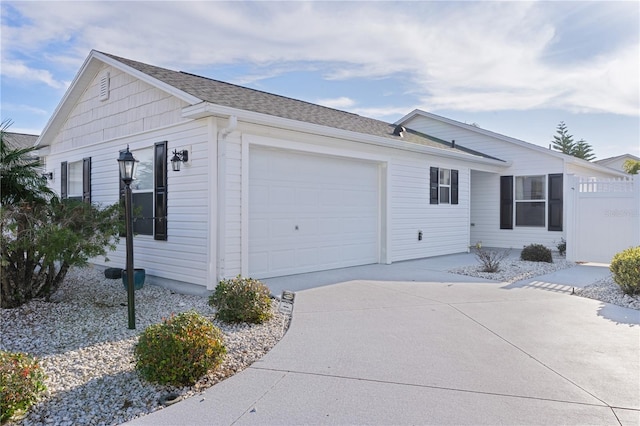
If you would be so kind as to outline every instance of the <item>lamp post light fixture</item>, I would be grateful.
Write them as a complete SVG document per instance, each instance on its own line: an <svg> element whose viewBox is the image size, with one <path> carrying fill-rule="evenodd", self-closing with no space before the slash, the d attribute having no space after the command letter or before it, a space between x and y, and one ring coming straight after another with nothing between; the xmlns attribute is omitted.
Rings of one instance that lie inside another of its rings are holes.
<svg viewBox="0 0 640 426"><path fill-rule="evenodd" d="M120 177L125 186L125 215L126 237L126 263L127 285L128 317L128 329L135 329L135 294L133 256L133 239L132 206L132 195L130 185L135 178L138 160L135 159L127 146L126 151L122 151L118 159L120 173Z"/></svg>
<svg viewBox="0 0 640 426"><path fill-rule="evenodd" d="M177 172L180 171L182 162L187 162L188 160L188 152L187 150L183 150L179 151L175 150L173 152L173 157L171 158L172 170Z"/></svg>

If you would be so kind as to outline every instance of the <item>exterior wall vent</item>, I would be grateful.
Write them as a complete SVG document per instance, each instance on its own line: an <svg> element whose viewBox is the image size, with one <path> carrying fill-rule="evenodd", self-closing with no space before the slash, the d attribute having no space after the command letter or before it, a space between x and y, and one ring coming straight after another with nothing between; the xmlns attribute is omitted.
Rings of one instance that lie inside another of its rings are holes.
<svg viewBox="0 0 640 426"><path fill-rule="evenodd" d="M404 126L398 125L394 128L393 135L403 137L403 133L407 130L403 127Z"/></svg>
<svg viewBox="0 0 640 426"><path fill-rule="evenodd" d="M100 76L99 98L102 102L109 99L110 85L110 74L109 72L105 72Z"/></svg>

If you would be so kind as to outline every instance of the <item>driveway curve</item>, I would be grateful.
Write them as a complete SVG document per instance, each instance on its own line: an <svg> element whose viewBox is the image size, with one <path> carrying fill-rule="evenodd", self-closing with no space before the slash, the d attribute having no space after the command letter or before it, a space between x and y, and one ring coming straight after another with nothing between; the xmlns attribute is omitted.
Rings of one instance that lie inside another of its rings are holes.
<svg viewBox="0 0 640 426"><path fill-rule="evenodd" d="M434 281L390 281L354 280L297 291L291 326L284 338L262 359L244 371L198 395L130 423L166 425L175 424L237 425L360 424L382 425L415 424L513 424L640 425L640 312L559 292L489 282L449 279Z"/></svg>

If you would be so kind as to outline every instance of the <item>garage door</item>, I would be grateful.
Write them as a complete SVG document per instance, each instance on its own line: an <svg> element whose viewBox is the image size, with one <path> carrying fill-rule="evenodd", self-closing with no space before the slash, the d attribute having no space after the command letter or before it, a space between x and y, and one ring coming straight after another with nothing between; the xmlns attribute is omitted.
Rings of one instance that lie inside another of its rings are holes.
<svg viewBox="0 0 640 426"><path fill-rule="evenodd" d="M251 277L262 278L374 263L378 263L379 171L376 163L283 150L260 148L252 148L250 152L249 188L249 272Z"/></svg>

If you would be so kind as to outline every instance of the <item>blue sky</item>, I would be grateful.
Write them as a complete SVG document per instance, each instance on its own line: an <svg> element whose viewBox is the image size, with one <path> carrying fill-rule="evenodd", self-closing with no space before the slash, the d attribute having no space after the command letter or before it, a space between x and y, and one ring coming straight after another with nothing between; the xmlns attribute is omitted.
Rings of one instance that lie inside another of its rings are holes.
<svg viewBox="0 0 640 426"><path fill-rule="evenodd" d="M469 2L362 2L258 2L116 1L66 2L2 1L1 56L1 116L14 122L10 131L40 134L91 49L341 109L392 123L417 108L546 147L552 141L559 121L564 121L575 140L584 139L593 146L597 159L629 153L640 157L640 2Z"/></svg>

